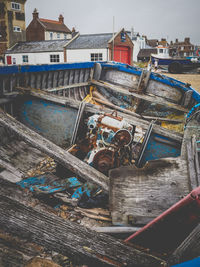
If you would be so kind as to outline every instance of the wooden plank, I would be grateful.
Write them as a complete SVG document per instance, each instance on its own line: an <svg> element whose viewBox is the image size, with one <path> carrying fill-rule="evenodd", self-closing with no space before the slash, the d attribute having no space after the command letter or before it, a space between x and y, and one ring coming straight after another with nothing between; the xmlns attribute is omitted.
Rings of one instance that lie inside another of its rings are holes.
<svg viewBox="0 0 200 267"><path fill-rule="evenodd" d="M67 97L62 97L53 95L43 91L36 90L32 90L22 87L17 87L18 90L23 91L27 94L27 93L30 95L57 103L68 106L78 109L81 102L72 99ZM123 111L119 111L118 114L121 118L122 117L127 120L127 122L136 126L140 126L141 127L145 130L149 128L149 122L142 119L137 116L139 115L134 115L136 114L131 112L131 113ZM182 141L182 134L171 131L158 125L154 125L153 132L160 134L166 137L169 137L181 143ZM111 109L87 103L85 107L85 111L87 112L96 113L112 113L114 109Z"/></svg>
<svg viewBox="0 0 200 267"><path fill-rule="evenodd" d="M139 169L134 166L122 167L111 170L109 174L110 180L110 195L109 193L110 208L112 215L113 224L118 225L136 225L151 221L151 220L159 215L174 204L181 199L182 196L186 196L190 191L188 183L188 174L186 161L179 158L169 158L167 159L161 159L148 162L143 168Z"/></svg>
<svg viewBox="0 0 200 267"><path fill-rule="evenodd" d="M0 105L1 105L13 102L14 99L12 98L0 98Z"/></svg>
<svg viewBox="0 0 200 267"><path fill-rule="evenodd" d="M96 232L109 234L120 234L129 233L133 233L141 229L141 227L122 227L118 226L120 227L110 226L112 227L92 227L92 230L95 230Z"/></svg>
<svg viewBox="0 0 200 267"><path fill-rule="evenodd" d="M165 102L165 100L168 101L175 103L181 103L182 98L184 93L184 91L181 91L179 88L173 87L169 85L150 79L146 91L147 94L156 96L161 97ZM155 75L162 77L160 78L165 80L165 79L162 75L158 74Z"/></svg>
<svg viewBox="0 0 200 267"><path fill-rule="evenodd" d="M6 92L2 95L7 96L16 96L20 93L17 91L13 91L11 92Z"/></svg>
<svg viewBox="0 0 200 267"><path fill-rule="evenodd" d="M191 260L194 258L199 257L200 247L200 223L180 245L173 253L169 261L172 264L177 264L182 262Z"/></svg>
<svg viewBox="0 0 200 267"><path fill-rule="evenodd" d="M76 141L77 137L77 133L79 128L80 123L82 119L85 107L85 103L86 104L83 100L80 104L78 111L77 118L76 116L76 121L75 123L73 132L71 140L71 145L74 145Z"/></svg>
<svg viewBox="0 0 200 267"><path fill-rule="evenodd" d="M164 261L152 256L146 254L126 245L111 237L100 234L85 228L80 225L69 222L43 212L42 213L29 207L27 207L18 202L14 201L9 198L4 196L0 196L0 225L3 230L22 239L27 239L39 245L43 245L47 250L51 250L67 256L72 255L73 259L84 264L91 266L99 265L108 266L160 266Z"/></svg>
<svg viewBox="0 0 200 267"><path fill-rule="evenodd" d="M171 109L173 109L187 113L189 112L189 110L185 108L171 102L169 102L161 97L156 96L152 96L144 94L139 94L134 90L135 91L131 90L132 91L123 88L123 87L113 85L107 82L99 81L92 80L91 83L95 85L104 87L123 94L136 97L136 98L144 100L150 102L166 106Z"/></svg>
<svg viewBox="0 0 200 267"><path fill-rule="evenodd" d="M197 185L200 186L200 164L198 155L196 139L196 135L193 135L192 138L192 148L194 152L194 168L196 173L196 177Z"/></svg>
<svg viewBox="0 0 200 267"><path fill-rule="evenodd" d="M0 167L2 167L14 174L18 179L19 180L20 180L24 177L24 173L21 171L17 169L7 162L1 159L0 160Z"/></svg>
<svg viewBox="0 0 200 267"><path fill-rule="evenodd" d="M108 177L107 177L87 164L77 158L69 153L33 131L7 114L0 110L0 124L14 132L27 143L40 150L48 155L57 161L62 165L77 175L88 181L92 182L102 187L106 191L108 191Z"/></svg>
<svg viewBox="0 0 200 267"><path fill-rule="evenodd" d="M85 86L87 86L91 83L87 82L82 82L84 83L78 83L71 85L62 86L50 89L45 90L48 92L55 92L64 90L72 88L80 87Z"/></svg>
<svg viewBox="0 0 200 267"><path fill-rule="evenodd" d="M191 188L191 190L195 189L198 186L196 178L196 174L194 160L194 150L193 152L191 141L189 141L189 143L188 141L186 145L187 151L187 163L189 176L189 180Z"/></svg>

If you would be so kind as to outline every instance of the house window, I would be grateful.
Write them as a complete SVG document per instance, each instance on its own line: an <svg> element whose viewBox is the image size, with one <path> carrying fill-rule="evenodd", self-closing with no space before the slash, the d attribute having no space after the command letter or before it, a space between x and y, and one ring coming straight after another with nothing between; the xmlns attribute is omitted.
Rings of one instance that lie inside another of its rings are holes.
<svg viewBox="0 0 200 267"><path fill-rule="evenodd" d="M91 55L91 61L102 61L103 60L102 53L93 53L89 54Z"/></svg>
<svg viewBox="0 0 200 267"><path fill-rule="evenodd" d="M21 32L21 28L17 26L14 26L13 29L14 32Z"/></svg>
<svg viewBox="0 0 200 267"><path fill-rule="evenodd" d="M60 56L57 54L53 55L50 55L50 62L60 62Z"/></svg>
<svg viewBox="0 0 200 267"><path fill-rule="evenodd" d="M64 39L67 39L67 34L64 34Z"/></svg>
<svg viewBox="0 0 200 267"><path fill-rule="evenodd" d="M16 58L13 58L13 64L16 64Z"/></svg>
<svg viewBox="0 0 200 267"><path fill-rule="evenodd" d="M28 63L28 55L23 55L22 58L22 62L24 63Z"/></svg>
<svg viewBox="0 0 200 267"><path fill-rule="evenodd" d="M159 53L163 53L163 49L159 49Z"/></svg>
<svg viewBox="0 0 200 267"><path fill-rule="evenodd" d="M21 4L15 2L11 2L11 8L15 10L21 10Z"/></svg>
<svg viewBox="0 0 200 267"><path fill-rule="evenodd" d="M57 39L60 39L60 33L57 33Z"/></svg>
<svg viewBox="0 0 200 267"><path fill-rule="evenodd" d="M53 40L53 32L50 32L50 40Z"/></svg>

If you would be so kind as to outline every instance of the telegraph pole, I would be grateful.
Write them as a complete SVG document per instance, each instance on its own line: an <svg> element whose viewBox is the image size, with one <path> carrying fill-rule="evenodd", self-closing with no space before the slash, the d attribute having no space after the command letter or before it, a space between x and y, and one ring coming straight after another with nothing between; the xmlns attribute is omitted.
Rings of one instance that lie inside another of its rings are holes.
<svg viewBox="0 0 200 267"><path fill-rule="evenodd" d="M113 17L113 42L112 55L112 61L114 61L114 15Z"/></svg>

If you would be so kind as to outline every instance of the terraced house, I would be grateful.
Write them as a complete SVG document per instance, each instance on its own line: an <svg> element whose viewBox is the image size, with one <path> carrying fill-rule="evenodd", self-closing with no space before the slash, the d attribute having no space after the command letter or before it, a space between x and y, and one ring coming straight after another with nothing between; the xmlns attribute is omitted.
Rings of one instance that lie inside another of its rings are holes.
<svg viewBox="0 0 200 267"><path fill-rule="evenodd" d="M25 6L26 0L19 0L15 1L9 0L0 0L0 59L3 60L5 51L16 43L20 41L24 41L26 40L26 36L25 15ZM11 60L8 57L7 61Z"/></svg>

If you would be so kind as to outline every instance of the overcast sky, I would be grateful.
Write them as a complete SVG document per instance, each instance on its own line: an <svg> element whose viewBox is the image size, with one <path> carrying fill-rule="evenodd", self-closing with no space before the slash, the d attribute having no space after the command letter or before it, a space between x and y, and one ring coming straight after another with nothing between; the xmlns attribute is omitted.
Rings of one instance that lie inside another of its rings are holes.
<svg viewBox="0 0 200 267"><path fill-rule="evenodd" d="M123 28L130 31L133 26L134 30L142 35L146 35L149 39L158 38L167 38L168 42L177 38L181 41L186 37L190 37L193 44L200 45L200 0L55 0L27 0L26 5L26 24L28 25L32 19L32 13L35 7L39 10L39 18L43 18L57 20L60 13L64 16L64 22L71 30L74 26L81 34L90 33L98 33L113 32L113 16L114 18L114 30L117 31Z"/></svg>

